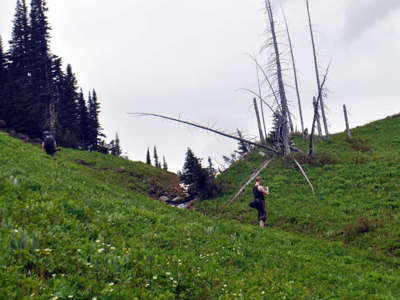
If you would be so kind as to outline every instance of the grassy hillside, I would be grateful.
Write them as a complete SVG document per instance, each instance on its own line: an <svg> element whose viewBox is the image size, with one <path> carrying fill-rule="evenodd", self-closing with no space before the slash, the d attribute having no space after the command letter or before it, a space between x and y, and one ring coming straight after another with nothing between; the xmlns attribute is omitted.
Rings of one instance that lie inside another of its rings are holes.
<svg viewBox="0 0 400 300"><path fill-rule="evenodd" d="M344 134L333 135L330 141L320 142L316 147L317 153L315 158L311 160L301 154L294 154L304 167L315 187L316 194L314 198L311 190L293 162L275 159L262 174L265 183L270 187L271 195L267 200L267 222L269 226L331 241L341 241L373 252L382 251L385 255L400 257L400 117L396 116L365 125L352 130L353 139L347 140ZM196 209L208 215L215 215L265 159L257 152L236 163L219 178L225 189L224 196L214 200L198 203ZM251 186L240 199L225 211L223 218L236 220L245 224L255 224L257 212L247 206L252 199ZM307 149L307 144L300 138L296 138L298 148Z"/></svg>
<svg viewBox="0 0 400 300"><path fill-rule="evenodd" d="M196 212L181 211L149 198L153 184L162 181L165 174L140 163L134 163L113 157L64 149L53 159L45 155L37 147L25 144L0 132L0 299L398 299L400 295L400 261L396 258L324 239L311 238L281 230L279 224L283 224L289 210L279 211L276 205L274 216L278 226L263 230L251 225L232 222L230 218L220 220L202 215ZM304 204L330 213L320 194L313 200L300 177L295 184L286 174L284 170L274 182L272 203L278 204L279 187L299 188L303 192ZM234 167L224 179L233 191L245 170L249 170L261 159L255 155L246 165ZM280 207L292 205L297 198L292 194ZM291 216L302 220L302 209L291 211ZM310 219L323 229L316 220L317 213L310 211ZM245 209L245 203L239 203L242 208L234 207L227 213ZM209 205L218 201L202 202ZM340 205L331 208L341 210ZM345 202L344 197L336 200ZM229 183L229 177L236 180ZM125 172L120 172L123 165Z"/></svg>

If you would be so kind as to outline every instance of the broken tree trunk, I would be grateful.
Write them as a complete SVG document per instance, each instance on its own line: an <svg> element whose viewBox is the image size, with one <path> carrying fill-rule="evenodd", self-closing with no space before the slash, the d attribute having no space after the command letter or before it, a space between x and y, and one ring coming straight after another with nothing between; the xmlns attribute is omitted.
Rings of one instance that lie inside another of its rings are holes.
<svg viewBox="0 0 400 300"><path fill-rule="evenodd" d="M323 120L326 137L328 139L330 138L325 112L324 101L323 103L322 87L320 83L320 77L319 73L317 57L315 44L314 35L313 31L311 18L310 13L309 2L310 1L306 0L307 11L309 23L310 32L312 45L314 62L316 77L318 89L318 94L322 95L321 96L319 100L321 106L322 118Z"/></svg>
<svg viewBox="0 0 400 300"><path fill-rule="evenodd" d="M350 139L351 139L351 135L348 119L348 115L345 103L343 106L344 114L345 119L346 127L347 138Z"/></svg>
<svg viewBox="0 0 400 300"><path fill-rule="evenodd" d="M318 135L321 142L322 138L322 129L321 124L319 111L316 97L314 97L313 100L313 106L315 110L316 108L316 115L317 113L316 117L317 119L316 122L317 120L316 124L317 122Z"/></svg>
<svg viewBox="0 0 400 300"><path fill-rule="evenodd" d="M330 64L329 64L325 73L323 81L320 89L319 92L316 105L314 105L314 115L311 130L309 148L308 155L311 156L312 156L313 152L313 141L315 129L315 124L317 119L318 111L318 105L320 98L321 100L322 89L324 86L329 72Z"/></svg>
<svg viewBox="0 0 400 300"><path fill-rule="evenodd" d="M264 133L265 138L267 138L267 134L266 127L264 111L263 103L262 94L260 80L259 76L259 72L257 64L256 65L256 70L257 76L258 88L260 97L259 98L260 102L260 106L262 117L262 121L263 125Z"/></svg>
<svg viewBox="0 0 400 300"><path fill-rule="evenodd" d="M281 111L284 122L282 132L283 151L283 155L286 156L290 155L291 151L289 141L288 115L289 113L284 82L283 81L282 70L277 38L275 28L275 21L274 21L272 8L269 0L265 0L266 8L270 25L271 34L272 38L276 71L277 80L278 84L281 104Z"/></svg>
<svg viewBox="0 0 400 300"><path fill-rule="evenodd" d="M244 184L230 201L222 208L220 212L220 217L222 213L227 207L228 207L233 204L233 203L245 190L248 185L252 183L255 179L269 164L272 160L273 159L268 159L270 160L266 160L257 171L252 174L248 181Z"/></svg>
<svg viewBox="0 0 400 300"><path fill-rule="evenodd" d="M262 127L260 118L258 109L257 102L256 98L253 99L255 111L257 120L261 144L265 145L266 143L264 136L263 130Z"/></svg>

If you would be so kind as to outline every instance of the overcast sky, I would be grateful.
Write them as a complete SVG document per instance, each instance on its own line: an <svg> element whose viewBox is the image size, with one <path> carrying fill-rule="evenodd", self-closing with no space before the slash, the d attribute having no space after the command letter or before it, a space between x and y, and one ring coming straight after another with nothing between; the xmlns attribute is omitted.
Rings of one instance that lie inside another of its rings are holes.
<svg viewBox="0 0 400 300"><path fill-rule="evenodd" d="M175 171L182 168L187 147L191 147L195 154L205 159L209 156L222 163L222 155L230 153L236 148L236 142L181 125L155 119L131 117L128 112L154 112L197 122L233 133L238 127L246 136L256 137L257 129L250 95L237 90L241 88L258 89L254 64L244 53L258 53L266 39L266 23L263 0L204 0L200 1L186 0L121 0L112 2L95 0L48 0L49 18L52 29L51 51L72 65L80 86L87 92L95 87L101 104L101 122L109 141L118 131L123 149L132 160L144 160L147 148L156 145L160 156L165 156L170 168ZM350 112L350 122L353 127L400 112L400 105L398 88L400 64L400 1L396 0L327 0L321 1L311 0L310 4L321 68L325 68L332 58L332 66L327 84L330 94L325 103L331 133L344 130L342 105L346 104ZM304 0L284 0L283 4L289 21L299 72L305 122L308 128L312 120L312 96L317 93ZM9 41L16 0L0 0L0 33L5 41ZM290 108L293 114L298 115L294 91L289 89ZM258 56L263 63L267 60L267 54L263 53ZM289 70L286 78L290 86L292 78ZM285 36L281 35L283 47L286 43ZM282 19L277 8L276 19ZM267 124L271 124L271 117L268 113ZM296 123L300 129L300 122L298 117Z"/></svg>

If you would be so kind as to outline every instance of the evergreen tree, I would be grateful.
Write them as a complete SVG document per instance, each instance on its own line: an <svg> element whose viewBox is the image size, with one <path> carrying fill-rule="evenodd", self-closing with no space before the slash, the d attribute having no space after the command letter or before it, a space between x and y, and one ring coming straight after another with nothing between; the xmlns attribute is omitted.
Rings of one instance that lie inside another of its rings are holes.
<svg viewBox="0 0 400 300"><path fill-rule="evenodd" d="M27 8L25 0L18 0L17 2L15 14L13 24L12 34L12 38L10 42L9 59L10 57L10 66L13 72L14 80L18 80L20 84L26 83L26 81L28 74L29 47L30 45L30 28L28 24Z"/></svg>
<svg viewBox="0 0 400 300"><path fill-rule="evenodd" d="M156 147L155 145L154 147L154 156L153 154L154 162L154 166L158 168L161 168L161 163L159 161L157 152Z"/></svg>
<svg viewBox="0 0 400 300"><path fill-rule="evenodd" d="M150 154L149 148L147 149L146 160L146 164L151 165L152 165Z"/></svg>
<svg viewBox="0 0 400 300"><path fill-rule="evenodd" d="M162 166L163 170L167 171L168 170L168 166L164 155L163 158L163 168Z"/></svg>
<svg viewBox="0 0 400 300"><path fill-rule="evenodd" d="M89 132L88 130L89 136L88 135L89 141L89 150L93 151L97 151L97 146L100 139L100 137L104 137L104 136L101 132L102 128L100 127L99 118L98 118L100 111L100 107L95 90L93 90L91 95L89 92L88 106L89 114Z"/></svg>
<svg viewBox="0 0 400 300"><path fill-rule="evenodd" d="M6 75L7 75L5 55L3 51L3 48L2 39L0 35L0 120L4 120L7 112L5 97L5 89L7 77Z"/></svg>
<svg viewBox="0 0 400 300"><path fill-rule="evenodd" d="M30 130L30 136L40 137L42 134L42 130L51 126L51 106L55 101L52 91L51 72L51 68L52 62L49 47L49 32L50 28L48 24L46 13L48 9L45 0L32 0L30 14L30 35L28 53L29 58L28 69L30 75L30 79L32 95L30 101L30 105L27 109L33 114L33 118L36 122L36 126Z"/></svg>
<svg viewBox="0 0 400 300"><path fill-rule="evenodd" d="M72 71L72 66L68 64L65 75L61 73L61 81L59 85L57 85L56 91L59 96L58 106L57 104L58 123L60 128L57 132L57 140L59 144L65 147L77 148L79 143L79 116L78 93L77 81L75 75Z"/></svg>
<svg viewBox="0 0 400 300"><path fill-rule="evenodd" d="M267 141L278 149L283 152L283 148L282 129L283 131L285 122L283 117L280 112L276 112L273 116L273 126L272 130L269 134Z"/></svg>
<svg viewBox="0 0 400 300"><path fill-rule="evenodd" d="M216 169L215 169L213 164L212 161L211 157L208 157L208 164L207 171L209 175L210 178L214 178L215 177L217 172L216 173Z"/></svg>
<svg viewBox="0 0 400 300"><path fill-rule="evenodd" d="M79 131L79 144L81 149L86 150L88 149L89 145L89 116L88 111L84 97L84 95L82 90L82 88L78 94L78 101L79 113L78 117Z"/></svg>
<svg viewBox="0 0 400 300"><path fill-rule="evenodd" d="M201 164L201 160L195 156L192 150L188 148L186 155L184 166L180 176L183 181L188 187L188 192L192 198L202 195L206 191L206 187L208 179L208 174L206 170L202 168Z"/></svg>
<svg viewBox="0 0 400 300"><path fill-rule="evenodd" d="M111 143L111 154L115 156L120 156L122 152L120 146L120 142L119 137L117 132L116 134L115 141L114 139Z"/></svg>
<svg viewBox="0 0 400 300"><path fill-rule="evenodd" d="M251 148L251 147L248 143L241 141L239 141L238 144L238 150L234 151L240 155L243 155L249 152ZM243 136L240 130L238 128L237 131L238 137L243 138Z"/></svg>
<svg viewBox="0 0 400 300"><path fill-rule="evenodd" d="M31 89L29 73L29 63L31 60L29 56L30 36L30 28L28 24L27 8L24 0L18 0L17 3L13 22L12 37L10 44L10 48L7 55L9 61L8 72L8 79L5 83L3 94L4 109L6 113L4 117L9 126L19 132L26 133L30 133L36 129L38 123L34 116L34 109L32 109L34 103L31 98Z"/></svg>

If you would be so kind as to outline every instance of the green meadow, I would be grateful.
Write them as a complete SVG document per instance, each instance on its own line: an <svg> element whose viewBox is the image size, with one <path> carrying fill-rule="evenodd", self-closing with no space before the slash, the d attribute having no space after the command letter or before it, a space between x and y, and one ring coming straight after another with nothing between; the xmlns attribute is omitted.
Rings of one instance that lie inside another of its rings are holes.
<svg viewBox="0 0 400 300"><path fill-rule="evenodd" d="M261 229L255 226L256 212L248 207L251 197L251 188L218 218L222 207L266 158L256 151L234 165L217 178L223 187L223 195L216 199L197 202L193 210L185 211L168 206L152 198L161 187L171 185L175 177L159 169L108 155L64 149L53 158L46 155L37 147L12 138L0 132L0 299L328 299L400 299L400 216L399 212L400 178L400 118L392 118L373 123L353 130L354 139L348 142L342 134L334 135L331 141L318 143L316 159L310 160L302 154L297 154L315 187L314 197L304 179L290 160L283 161L276 158L262 174L271 189L271 195L267 200L267 228ZM306 148L306 144L298 137L295 142L299 148Z"/></svg>

